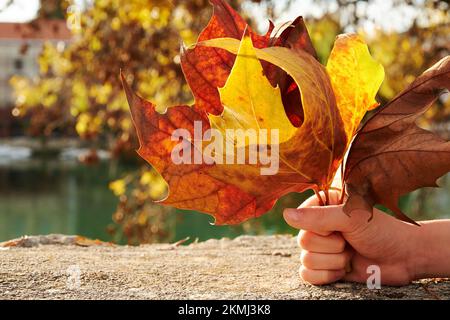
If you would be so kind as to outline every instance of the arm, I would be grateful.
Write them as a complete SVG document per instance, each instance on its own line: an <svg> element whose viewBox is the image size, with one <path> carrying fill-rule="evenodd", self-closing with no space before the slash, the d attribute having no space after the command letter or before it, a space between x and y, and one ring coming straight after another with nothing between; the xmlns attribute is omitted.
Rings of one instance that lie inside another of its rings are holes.
<svg viewBox="0 0 450 320"><path fill-rule="evenodd" d="M450 219L427 221L420 222L421 227L416 230L412 236L415 240L415 244L417 251L412 259L415 261L416 267L414 274L414 279L428 278L433 277L450 277Z"/></svg>

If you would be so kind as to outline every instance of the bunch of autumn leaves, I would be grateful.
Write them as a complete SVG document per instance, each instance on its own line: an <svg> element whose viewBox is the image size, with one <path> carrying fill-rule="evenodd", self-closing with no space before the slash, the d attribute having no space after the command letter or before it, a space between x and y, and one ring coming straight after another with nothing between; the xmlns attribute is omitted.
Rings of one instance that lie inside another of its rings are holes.
<svg viewBox="0 0 450 320"><path fill-rule="evenodd" d="M282 195L292 192L301 192L312 188L324 205L328 203L328 192L340 165L343 174L341 190L348 195L345 207L348 212L361 207L369 209L375 204L383 204L394 212L399 219L415 223L400 211L397 205L400 196L421 187L436 186L436 179L450 171L450 142L416 126L415 119L433 104L443 90L450 88L450 58L446 57L415 80L412 84L389 103L379 108L369 120L358 130L361 121L367 111L378 107L375 97L384 77L383 67L372 58L366 45L360 36L346 33L337 38L326 66L320 64L301 17L276 29L271 23L266 35L258 35L249 28L244 20L223 0L210 0L214 7L214 13L209 23L200 35L197 44L182 51L181 62L185 76L195 98L194 106L173 106L163 114L157 112L153 104L132 93L127 83L123 81L140 143L138 153L162 175L169 187L169 194L162 204L208 213L214 216L217 224L235 224L266 213ZM279 129L279 169L276 175L261 175L257 164L174 164L170 155L177 142L171 139L173 131L180 128L188 130L194 136L194 121L201 121L203 131L213 128L223 132L227 129ZM348 154L345 164L343 160L348 150Z"/></svg>

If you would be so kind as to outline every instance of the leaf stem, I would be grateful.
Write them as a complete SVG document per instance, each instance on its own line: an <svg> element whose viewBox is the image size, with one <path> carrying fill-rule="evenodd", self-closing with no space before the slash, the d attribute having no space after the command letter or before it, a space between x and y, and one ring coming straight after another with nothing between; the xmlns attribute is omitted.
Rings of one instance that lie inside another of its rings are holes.
<svg viewBox="0 0 450 320"><path fill-rule="evenodd" d="M340 197L339 202L339 204L343 204L344 203L344 199L346 191L346 187L345 183L343 183Z"/></svg>
<svg viewBox="0 0 450 320"><path fill-rule="evenodd" d="M339 200L339 204L343 204L345 195L346 188L344 176L345 172L344 171L344 160L341 164L341 194Z"/></svg>
<svg viewBox="0 0 450 320"><path fill-rule="evenodd" d="M324 191L325 195L325 205L329 205L330 203L329 191L328 189Z"/></svg>
<svg viewBox="0 0 450 320"><path fill-rule="evenodd" d="M314 190L313 188L315 194L319 201L319 205L321 206L325 206L325 205L321 196L318 190L314 188Z"/></svg>

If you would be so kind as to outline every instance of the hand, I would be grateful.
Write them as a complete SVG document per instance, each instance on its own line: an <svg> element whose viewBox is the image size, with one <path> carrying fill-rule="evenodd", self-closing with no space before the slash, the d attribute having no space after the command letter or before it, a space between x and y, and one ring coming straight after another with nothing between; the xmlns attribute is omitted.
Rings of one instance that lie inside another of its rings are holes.
<svg viewBox="0 0 450 320"><path fill-rule="evenodd" d="M367 267L371 265L379 265L381 272L381 283L389 285L405 285L418 278L435 275L450 275L450 246L444 244L450 243L450 221L423 222L421 227L412 225L396 219L377 209L373 208L373 218L369 221L371 213L367 211L356 210L347 216L343 211L343 205L318 206L318 199L314 196L305 201L298 209L286 209L283 216L289 225L301 230L298 236L298 242L301 248L301 258L300 277L311 284L320 285L337 281L341 279L358 282L366 282L368 277ZM330 192L330 203L338 203L339 192ZM437 263L429 260L436 259Z"/></svg>

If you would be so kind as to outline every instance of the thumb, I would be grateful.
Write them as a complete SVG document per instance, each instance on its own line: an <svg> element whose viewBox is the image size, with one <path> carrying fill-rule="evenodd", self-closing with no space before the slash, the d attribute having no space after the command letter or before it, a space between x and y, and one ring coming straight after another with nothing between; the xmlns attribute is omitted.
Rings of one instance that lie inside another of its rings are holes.
<svg viewBox="0 0 450 320"><path fill-rule="evenodd" d="M285 209L283 214L285 219L288 224L295 228L317 232L327 232L338 231L346 233L354 231L365 222L366 222L371 213L361 210L355 210L348 216L343 210L343 205L334 205L332 206L306 207L295 209Z"/></svg>

